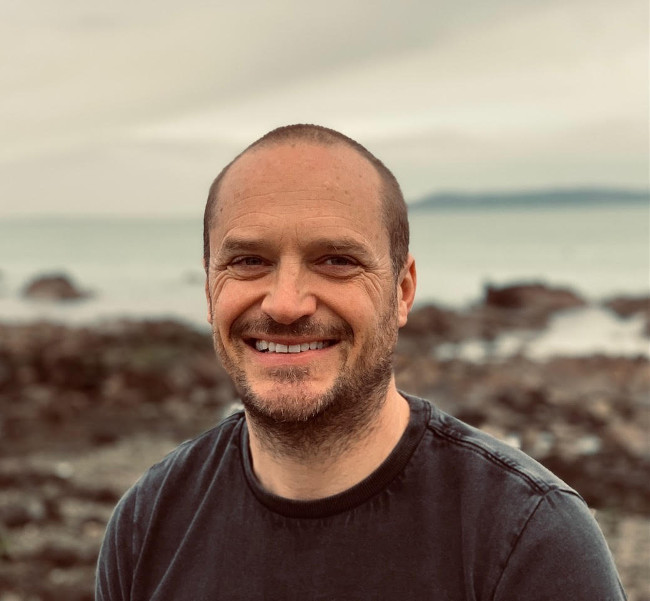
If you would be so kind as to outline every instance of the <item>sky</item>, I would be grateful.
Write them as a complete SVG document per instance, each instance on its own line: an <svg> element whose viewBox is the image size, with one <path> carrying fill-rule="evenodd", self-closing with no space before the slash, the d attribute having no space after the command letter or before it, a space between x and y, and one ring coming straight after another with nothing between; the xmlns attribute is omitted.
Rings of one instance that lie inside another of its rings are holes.
<svg viewBox="0 0 650 601"><path fill-rule="evenodd" d="M296 0L222 2L154 0L3 0L0 10L0 217L23 215L127 214L164 216L201 214L211 180L234 155L273 127L304 121L333 127L361 142L393 169L409 201L439 191L481 192L548 187L593 186L648 187L649 108L648 5L646 0L400 0L330 0L323 2Z"/></svg>

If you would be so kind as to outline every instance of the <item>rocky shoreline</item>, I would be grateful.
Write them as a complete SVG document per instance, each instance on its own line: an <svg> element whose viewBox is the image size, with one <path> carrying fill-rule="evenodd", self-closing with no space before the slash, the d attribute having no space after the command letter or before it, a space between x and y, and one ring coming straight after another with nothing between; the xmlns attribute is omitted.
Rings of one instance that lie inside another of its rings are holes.
<svg viewBox="0 0 650 601"><path fill-rule="evenodd" d="M214 425L229 410L236 395L229 380L215 361L210 336L175 321L143 322L121 321L85 328L43 323L13 325L0 323L0 601L39 600L91 601L94 567L103 530L116 501L141 472L182 441ZM647 476L650 465L650 362L647 357L575 357L533 361L523 356L477 363L435 357L437 346L472 338L487 341L507 329L543 328L554 312L583 302L569 291L513 288L489 291L484 302L463 312L431 306L418 308L401 334L395 363L398 386L407 391L428 398L450 413L518 446L542 462L575 487L595 510L614 553L631 601L650 600L647 566L650 555L650 483ZM648 312L648 299L618 299L610 308L624 315Z"/></svg>

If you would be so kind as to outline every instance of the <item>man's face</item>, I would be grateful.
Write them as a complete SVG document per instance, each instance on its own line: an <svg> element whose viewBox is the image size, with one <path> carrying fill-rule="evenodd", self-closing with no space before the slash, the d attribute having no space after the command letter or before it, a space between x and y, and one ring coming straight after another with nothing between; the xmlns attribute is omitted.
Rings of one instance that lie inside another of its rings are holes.
<svg viewBox="0 0 650 601"><path fill-rule="evenodd" d="M210 263L206 288L210 321L218 355L237 386L245 405L259 414L281 422L306 421L332 407L370 401L369 396L380 402L391 377L391 357L399 326L404 324L410 303L403 301L399 283L392 274L388 236L382 221L379 178L371 164L344 145L324 146L299 142L254 150L240 158L231 168L222 183L213 227L210 233Z"/></svg>

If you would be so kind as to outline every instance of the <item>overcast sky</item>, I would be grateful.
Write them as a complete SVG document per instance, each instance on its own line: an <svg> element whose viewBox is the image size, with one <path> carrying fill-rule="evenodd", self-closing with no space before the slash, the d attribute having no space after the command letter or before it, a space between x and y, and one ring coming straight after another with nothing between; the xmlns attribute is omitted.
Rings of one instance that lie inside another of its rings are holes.
<svg viewBox="0 0 650 601"><path fill-rule="evenodd" d="M210 181L235 153L276 125L311 121L335 128L359 140L394 170L409 200L440 190L487 191L548 186L595 185L648 187L648 5L646 0L421 0L240 1L236 3L158 0L3 0L0 7L0 215L105 213L200 214Z"/></svg>

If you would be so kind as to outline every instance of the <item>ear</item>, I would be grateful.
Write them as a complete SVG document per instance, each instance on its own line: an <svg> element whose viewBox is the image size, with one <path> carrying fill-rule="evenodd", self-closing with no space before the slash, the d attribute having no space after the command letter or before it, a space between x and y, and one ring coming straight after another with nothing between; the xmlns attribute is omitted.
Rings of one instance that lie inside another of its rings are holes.
<svg viewBox="0 0 650 601"><path fill-rule="evenodd" d="M415 297L417 279L416 274L415 260L409 252L407 257L407 261L400 274L398 282L398 323L399 327L404 326L407 322L408 315L413 305Z"/></svg>
<svg viewBox="0 0 650 601"><path fill-rule="evenodd" d="M206 272L205 287L205 291L207 306L207 319L208 323L212 324L213 317L212 302L209 286L209 281L208 272L204 258L202 261L204 270Z"/></svg>

